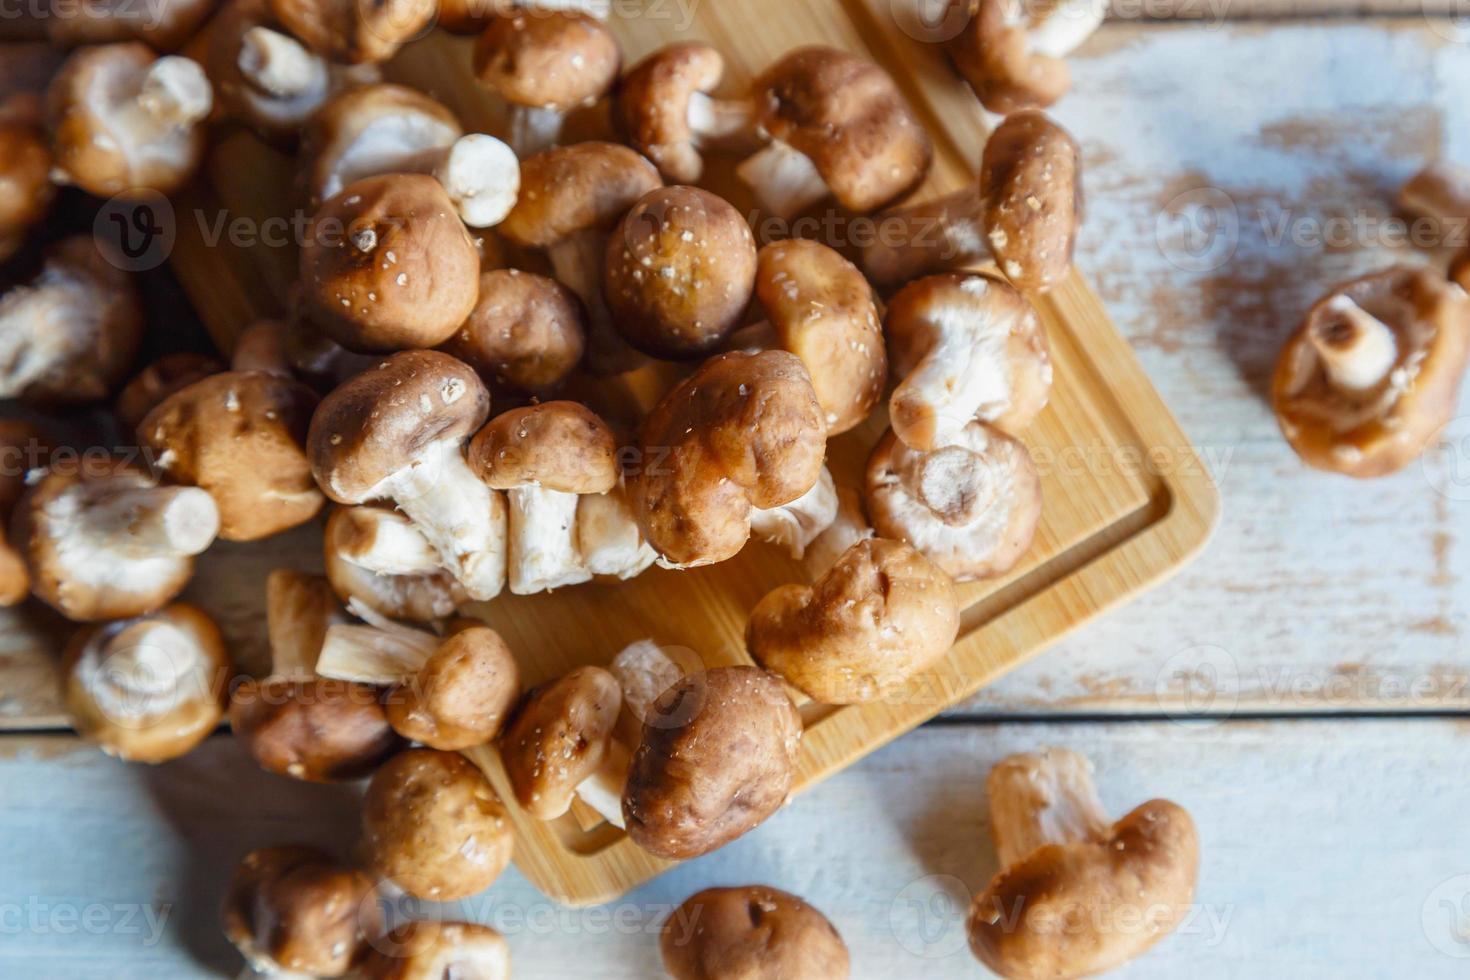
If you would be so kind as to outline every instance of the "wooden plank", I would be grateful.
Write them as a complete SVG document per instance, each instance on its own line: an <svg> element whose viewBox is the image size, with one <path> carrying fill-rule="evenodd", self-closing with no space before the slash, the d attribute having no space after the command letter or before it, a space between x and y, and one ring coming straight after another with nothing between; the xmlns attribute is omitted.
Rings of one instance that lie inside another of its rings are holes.
<svg viewBox="0 0 1470 980"><path fill-rule="evenodd" d="M982 782L987 769L1006 754L1052 744L1075 748L1096 761L1101 798L1114 814L1152 797L1170 798L1190 809L1201 831L1202 865L1195 912L1186 928L1118 975L1136 977L1462 977L1467 946L1453 941L1454 907L1470 889L1462 829L1464 792L1458 769L1470 735L1464 723L1408 720L1387 722L1283 722L1184 727L1170 723L928 727L839 774L733 845L663 876L610 907L560 910L513 869L484 894L432 913L472 918L500 927L512 945L516 976L525 980L582 980L592 971L611 980L660 976L654 930L670 908L701 887L760 882L800 893L832 918L852 950L855 977L973 978L982 972L964 948L959 908L995 871ZM293 783L258 772L227 738L212 739L190 757L153 769L124 766L65 738L0 739L0 868L0 976L159 980L234 973L240 962L219 934L214 917L231 864L250 848L290 841L314 842L346 855L357 830L353 790ZM120 909L138 908L137 929L162 921L158 942L147 944L148 932L125 931ZM66 922L91 904L106 907L90 932Z"/></svg>

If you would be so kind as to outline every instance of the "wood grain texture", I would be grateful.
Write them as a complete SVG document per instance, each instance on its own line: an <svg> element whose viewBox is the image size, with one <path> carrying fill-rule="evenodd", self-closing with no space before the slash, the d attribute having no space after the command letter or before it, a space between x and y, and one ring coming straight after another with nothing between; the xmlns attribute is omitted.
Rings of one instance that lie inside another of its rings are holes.
<svg viewBox="0 0 1470 980"><path fill-rule="evenodd" d="M867 758L802 797L750 836L707 858L682 866L611 906L571 911L551 904L515 869L483 894L451 907L419 910L488 922L507 933L521 980L643 979L659 975L655 931L671 907L704 886L765 883L799 893L825 912L845 936L859 980L918 975L939 980L985 975L964 948L960 910L995 870L982 780L991 765L1006 754L1052 744L1075 748L1095 760L1101 799L1114 815L1154 796L1172 799L1189 809L1198 824L1203 851L1196 910L1185 928L1116 976L1146 978L1462 976L1468 947L1452 938L1470 885L1470 857L1464 848L1461 764L1470 734L1462 722L1408 721L1231 723L1195 728L1168 723L1020 724L928 728ZM160 980L234 975L240 961L217 931L216 911L230 867L249 848L291 841L313 842L348 856L357 832L355 790L290 783L259 772L226 737L212 739L194 755L159 768L127 767L65 738L33 739L0 739L0 798L8 801L0 825L0 975L39 980ZM158 941L149 946L146 916L125 924L120 909L141 907L163 923ZM67 922L89 906L106 906L91 931Z"/></svg>

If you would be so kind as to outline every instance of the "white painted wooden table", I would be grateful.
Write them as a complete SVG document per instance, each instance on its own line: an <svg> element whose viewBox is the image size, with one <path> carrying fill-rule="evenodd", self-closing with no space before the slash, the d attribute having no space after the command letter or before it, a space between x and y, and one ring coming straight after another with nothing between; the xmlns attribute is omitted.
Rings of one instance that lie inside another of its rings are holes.
<svg viewBox="0 0 1470 980"><path fill-rule="evenodd" d="M1226 515L1210 549L1181 576L992 686L965 706L817 788L744 841L656 881L610 909L565 913L542 900L515 872L463 909L511 936L519 978L644 977L658 975L652 924L672 904L707 884L763 882L800 892L832 916L852 947L858 977L982 975L963 947L959 903L995 869L986 826L983 774L1003 754L1051 743L1075 747L1097 760L1103 800L1118 813L1154 795L1188 806L1200 825L1204 855L1197 913L1185 929L1125 972L1134 977L1453 977L1470 970L1470 847L1463 830L1470 792L1462 773L1470 736L1470 661L1465 652L1470 565L1465 535L1470 417L1424 465L1378 483L1360 484L1303 470L1281 441L1262 395L1279 342L1325 286L1417 254L1381 243L1393 189L1430 157L1470 158L1470 31L1411 15L1394 19L1224 24L1110 24L1073 60L1077 88L1057 112L1085 146L1090 214L1078 259L1220 480ZM224 875L244 849L291 838L341 845L355 832L353 790L292 785L254 771L223 735L186 759L154 770L119 765L61 735L0 737L0 978L161 978L230 974L239 966L214 924Z"/></svg>

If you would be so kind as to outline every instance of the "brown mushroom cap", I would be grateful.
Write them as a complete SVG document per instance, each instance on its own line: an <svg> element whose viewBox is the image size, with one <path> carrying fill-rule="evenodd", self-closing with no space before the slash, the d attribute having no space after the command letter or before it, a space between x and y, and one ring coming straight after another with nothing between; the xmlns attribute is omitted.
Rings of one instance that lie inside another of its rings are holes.
<svg viewBox="0 0 1470 980"><path fill-rule="evenodd" d="M404 923L385 936L371 941L371 946L358 968L365 980L511 980L509 946L503 937L491 927L471 923L424 920Z"/></svg>
<svg viewBox="0 0 1470 980"><path fill-rule="evenodd" d="M436 749L455 751L485 744L495 739L520 694L519 668L507 644L495 630L480 626L470 626L450 635L421 667L413 681L397 686L387 697L387 714L395 730L407 738Z"/></svg>
<svg viewBox="0 0 1470 980"><path fill-rule="evenodd" d="M284 676L260 680L248 679L237 686L231 697L230 718L232 729L250 755L266 771L310 782L331 782L353 780L368 775L405 745L388 721L378 692L373 687L327 678L300 680Z"/></svg>
<svg viewBox="0 0 1470 980"><path fill-rule="evenodd" d="M746 630L747 647L755 660L815 700L829 704L864 703L883 699L948 653L958 632L960 610L951 578L910 546L899 542L869 539L852 546L813 586L785 585L767 594L752 612Z"/></svg>
<svg viewBox="0 0 1470 980"><path fill-rule="evenodd" d="M454 114L440 102L418 90L397 84L377 83L348 88L327 100L311 117L301 131L302 178L313 206L337 194L347 185L365 177L403 170L402 157L451 146L464 133ZM360 152L367 146L373 152Z"/></svg>
<svg viewBox="0 0 1470 980"><path fill-rule="evenodd" d="M1470 293L1470 246L1459 254L1452 263L1449 272L1450 278Z"/></svg>
<svg viewBox="0 0 1470 980"><path fill-rule="evenodd" d="M138 428L140 442L158 453L158 464L173 480L208 490L220 508L220 538L236 541L256 541L313 519L325 502L314 482L305 449L307 431L318 400L314 391L293 380L260 372L229 372L218 373L172 394L148 414Z"/></svg>
<svg viewBox="0 0 1470 980"><path fill-rule="evenodd" d="M1046 337L1035 310L1022 294L1001 280L981 275L948 274L927 277L907 285L890 299L885 321L894 375L901 379L890 398L889 413L894 431L905 444L920 450L936 449L954 440L976 417L1012 435L1022 431L1047 404L1053 373Z"/></svg>
<svg viewBox="0 0 1470 980"><path fill-rule="evenodd" d="M758 980L762 977L783 980L845 980L850 974L850 956L841 936L826 917L795 895L765 886L753 886L707 889L689 897L666 921L661 932L660 948L665 968L674 980Z"/></svg>
<svg viewBox="0 0 1470 980"><path fill-rule="evenodd" d="M883 334L873 290L860 271L836 251L811 240L795 239L769 244L760 250L755 292L776 334L780 347L798 356L808 370L831 437L856 427L869 416L883 393L888 371Z"/></svg>
<svg viewBox="0 0 1470 980"><path fill-rule="evenodd" d="M185 45L214 10L214 0L158 0L146 8L140 8L128 0L89 0L85 3L71 3L66 0L51 0L45 23L48 38L55 46L70 47L128 41L143 41L156 51L171 51Z"/></svg>
<svg viewBox="0 0 1470 980"><path fill-rule="evenodd" d="M824 457L827 431L822 411L804 366L796 356L781 350L752 353L735 352L714 357L669 392L646 418L640 437L640 457L646 464L629 477L630 503L649 544L673 565L705 564L724 560L738 553L748 538L751 507L770 509L801 497L818 481Z"/></svg>
<svg viewBox="0 0 1470 980"><path fill-rule="evenodd" d="M345 602L356 601L385 617L423 622L439 620L454 614L457 609L470 601L468 594L451 572L443 569L427 574L380 574L355 564L344 557L345 548L356 533L351 507L333 507L328 519L324 539L325 573L335 593Z"/></svg>
<svg viewBox="0 0 1470 980"><path fill-rule="evenodd" d="M345 975L359 954L367 937L377 932L378 904L372 900L375 885L366 874L339 862L318 849L297 845L284 845L254 850L243 859L233 874L221 915L225 934L255 969L268 973L285 971L317 977L335 977Z"/></svg>
<svg viewBox="0 0 1470 980"><path fill-rule="evenodd" d="M436 9L435 0L387 0L383 2L365 3L360 0L269 0L271 11L290 33L318 53L334 61L352 64L387 61L405 43L418 37L431 27Z"/></svg>
<svg viewBox="0 0 1470 980"><path fill-rule="evenodd" d="M1083 199L1080 149L1070 134L1040 111L1030 110L1009 115L990 135L983 152L979 185L985 202L983 220L986 239L1001 270L1010 281L1023 291L1043 292L1059 284L1070 273L1077 232L1082 222Z"/></svg>
<svg viewBox="0 0 1470 980"><path fill-rule="evenodd" d="M590 666L577 669L530 692L500 738L500 752L506 775L522 808L538 819L551 820L565 814L570 806L577 787L603 764L622 705L621 689L615 677L604 669Z"/></svg>
<svg viewBox="0 0 1470 980"><path fill-rule="evenodd" d="M598 100L609 91L617 79L622 55L616 38L600 19L577 10L529 10L491 14L474 48L473 71L481 84L493 89L513 105L564 112Z"/></svg>
<svg viewBox="0 0 1470 980"><path fill-rule="evenodd" d="M887 71L863 58L831 48L809 47L793 50L764 71L752 85L761 126L774 138L809 158L840 204L858 213L875 210L913 189L926 175L932 159L932 146L924 128Z"/></svg>
<svg viewBox="0 0 1470 980"><path fill-rule="evenodd" d="M682 42L661 48L630 69L620 84L617 107L620 124L634 147L655 164L666 179L683 184L693 184L702 176L704 164L690 117L691 101L696 93L709 94L721 83L725 70L725 60L717 48L700 42Z"/></svg>
<svg viewBox="0 0 1470 980"><path fill-rule="evenodd" d="M425 749L409 749L390 760L375 773L363 801L363 841L373 869L415 897L438 901L450 901L479 893L492 884L510 862L513 840L507 812L481 771L459 754Z"/></svg>
<svg viewBox="0 0 1470 980"><path fill-rule="evenodd" d="M952 443L928 453L906 447L891 429L872 452L867 465L865 501L872 524L880 537L907 542L959 583L999 575L1013 567L1030 548L1041 513L1041 490L1037 468L1023 443L979 421L969 423Z"/></svg>
<svg viewBox="0 0 1470 980"><path fill-rule="evenodd" d="M968 20L963 29L944 45L954 64L969 83L984 106L990 111L1004 115L1033 107L1048 106L1060 99L1071 87L1070 72L1064 60L1032 49L1024 12L1018 17L1014 0L955 0L956 5L968 8Z"/></svg>
<svg viewBox="0 0 1470 980"><path fill-rule="evenodd" d="M547 249L579 232L613 227L642 196L663 185L657 171L649 162L629 148L606 142L585 142L546 150L525 160L521 169L521 194L515 207L497 229L514 243L531 248Z"/></svg>
<svg viewBox="0 0 1470 980"><path fill-rule="evenodd" d="M66 703L79 734L101 745L105 753L132 761L158 763L181 756L196 746L215 729L224 714L227 684L234 669L217 626L205 612L180 602L139 618L83 627L70 640L63 656Z"/></svg>
<svg viewBox="0 0 1470 980"><path fill-rule="evenodd" d="M586 346L586 312L573 292L552 278L512 269L500 269L481 273L478 302L466 321L440 348L474 367L484 379L502 382L526 393L550 390L567 378L580 362Z"/></svg>
<svg viewBox="0 0 1470 980"><path fill-rule="evenodd" d="M126 384L118 394L115 404L115 412L123 429L130 432L135 431L146 415L171 395L209 376L224 370L224 366L211 356L192 353L177 353L163 356L149 365Z"/></svg>
<svg viewBox="0 0 1470 980"><path fill-rule="evenodd" d="M339 503L359 503L369 499L384 480L411 464L431 443L465 440L482 425L489 411L489 394L475 372L449 355L433 351L405 351L386 358L378 367L356 375L326 397L313 417L308 437L308 453L319 485L329 498Z"/></svg>
<svg viewBox="0 0 1470 980"><path fill-rule="evenodd" d="M648 354L669 359L696 358L716 348L741 321L753 293L757 254L753 235L743 216L724 199L698 188L677 186L657 189L642 197L625 216L608 242L604 267L604 292L618 330L629 343Z"/></svg>
<svg viewBox="0 0 1470 980"><path fill-rule="evenodd" d="M628 834L642 848L664 859L688 859L708 853L747 833L775 812L785 801L792 786L803 728L800 716L778 679L757 667L737 666L716 668L681 679L658 698L645 721L642 741L634 754L623 799L623 813Z"/></svg>
<svg viewBox="0 0 1470 980"><path fill-rule="evenodd" d="M1273 378L1273 403L1282 431L1295 452L1309 465L1358 477L1374 477L1393 472L1413 461L1455 412L1460 384L1470 350L1470 298L1463 289L1428 270L1398 267L1341 285L1316 303L1284 347ZM1371 376L1351 383L1336 381L1336 376L1376 357Z"/></svg>
<svg viewBox="0 0 1470 980"><path fill-rule="evenodd" d="M347 349L369 352L433 347L448 339L473 311L478 295L479 258L473 242L442 185L430 175L392 173L355 181L325 203L313 218L300 254L304 309L314 324Z"/></svg>
<svg viewBox="0 0 1470 980"><path fill-rule="evenodd" d="M14 253L24 241L28 231L46 215L54 196L55 189L50 176L52 160L46 141L38 130L26 124L0 122L0 262Z"/></svg>
<svg viewBox="0 0 1470 980"><path fill-rule="evenodd" d="M620 479L617 440L607 423L585 406L571 401L552 401L510 410L490 421L472 440L469 450L469 465L491 488L504 490L535 484L549 490L578 494L602 494L614 489Z"/></svg>

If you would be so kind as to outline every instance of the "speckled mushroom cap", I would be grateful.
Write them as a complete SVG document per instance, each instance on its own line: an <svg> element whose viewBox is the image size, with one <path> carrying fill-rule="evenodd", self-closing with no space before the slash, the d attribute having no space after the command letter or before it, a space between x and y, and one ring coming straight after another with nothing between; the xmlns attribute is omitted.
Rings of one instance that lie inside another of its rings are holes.
<svg viewBox="0 0 1470 980"><path fill-rule="evenodd" d="M1003 280L982 275L950 274L927 277L910 283L891 298L885 320L893 373L899 380L889 402L890 422L903 443L924 451L941 448L959 436L967 424L977 418L1013 435L1023 430L1047 404L1053 375L1047 339L1035 310L1022 294Z"/></svg>
<svg viewBox="0 0 1470 980"><path fill-rule="evenodd" d="M224 366L211 356L186 352L166 355L151 363L124 385L117 397L114 408L120 424L126 431L134 431L146 415L169 396L209 376L224 371Z"/></svg>
<svg viewBox="0 0 1470 980"><path fill-rule="evenodd" d="M288 677L243 680L231 694L229 716L232 730L248 754L267 772L309 782L335 782L362 779L406 745L389 724L378 690L366 685L329 678L295 679Z"/></svg>
<svg viewBox="0 0 1470 980"><path fill-rule="evenodd" d="M415 89L391 83L378 83L349 88L327 100L309 119L301 132L302 180L307 191L308 203L318 205L358 179L383 173L384 160L406 154L411 155L430 149L447 148L464 134L458 120L442 103Z"/></svg>
<svg viewBox="0 0 1470 980"><path fill-rule="evenodd" d="M845 980L850 974L850 955L839 933L823 914L795 895L765 886L751 886L707 889L688 898L667 918L660 935L660 949L665 968L674 980Z"/></svg>
<svg viewBox="0 0 1470 980"><path fill-rule="evenodd" d="M468 318L440 348L474 367L486 381L498 381L530 394L550 390L566 379L581 361L586 345L586 313L576 294L552 278L513 269L498 269L481 273L478 302Z"/></svg>
<svg viewBox="0 0 1470 980"><path fill-rule="evenodd" d="M489 393L473 370L450 356L436 351L406 351L388 357L378 365L348 380L325 398L312 419L306 447L318 483L329 498L339 503L362 503L383 480L402 469L433 443L465 440L482 425L489 412Z"/></svg>
<svg viewBox="0 0 1470 980"><path fill-rule="evenodd" d="M1059 284L1070 272L1076 236L1082 222L1083 200L1080 149L1070 134L1039 111L1031 110L1010 115L991 133L983 152L979 184L984 204L983 226L987 241L1002 272L1019 290L1042 293Z"/></svg>
<svg viewBox="0 0 1470 980"><path fill-rule="evenodd" d="M601 20L580 11L531 9L492 14L475 45L473 65L477 79L515 105L565 112L603 97L616 82L621 64L621 52L615 36Z"/></svg>
<svg viewBox="0 0 1470 980"><path fill-rule="evenodd" d="M660 695L645 720L642 740L634 754L623 799L623 813L628 834L643 849L665 859L688 859L714 851L758 826L786 801L793 781L803 728L800 716L777 678L754 666L720 667L684 677Z"/></svg>
<svg viewBox="0 0 1470 980"><path fill-rule="evenodd" d="M696 358L718 347L742 319L753 292L757 255L754 237L744 217L724 199L698 188L677 186L657 189L644 196L629 210L608 242L604 267L604 293L619 332L635 347L651 355L671 359Z"/></svg>
<svg viewBox="0 0 1470 980"><path fill-rule="evenodd" d="M435 901L450 901L475 895L491 885L509 863L514 843L506 810L481 771L458 753L412 748L393 757L379 769L368 786L363 805L363 844L373 870L415 897Z"/></svg>
<svg viewBox="0 0 1470 980"><path fill-rule="evenodd" d="M826 704L864 703L884 698L944 656L953 645L959 626L959 606L951 578L907 543L870 538L853 546L812 586L789 584L767 594L752 612L746 630L746 644L753 658L813 699Z"/></svg>
<svg viewBox="0 0 1470 980"><path fill-rule="evenodd" d="M423 920L403 923L386 935L374 940L358 968L363 980L507 980L511 978L510 947L500 933L487 926L472 923Z"/></svg>
<svg viewBox="0 0 1470 980"><path fill-rule="evenodd" d="M289 32L313 50L332 61L353 64L387 61L402 45L418 37L431 27L436 7L435 0L381 0L371 3L360 0L270 0L271 11Z"/></svg>
<svg viewBox="0 0 1470 980"><path fill-rule="evenodd" d="M585 494L609 493L617 484L621 474L617 456L617 440L607 423L585 406L572 401L552 401L510 410L491 420L472 440L468 454L469 465L488 486L502 491L529 484L564 493Z"/></svg>
<svg viewBox="0 0 1470 980"><path fill-rule="evenodd" d="M455 624L458 628L430 655L413 679L394 688L386 698L386 710L394 729L412 740L437 749L455 751L489 743L497 736L521 692L519 668L508 646L497 632L468 619Z"/></svg>
<svg viewBox="0 0 1470 980"><path fill-rule="evenodd" d="M617 106L619 121L631 144L656 165L666 179L684 184L696 183L703 174L704 164L690 120L691 100L696 93L709 94L721 83L725 69L724 56L713 46L698 42L686 42L668 45L651 54L628 72L620 85Z"/></svg>
<svg viewBox="0 0 1470 980"><path fill-rule="evenodd" d="M1281 429L1294 451L1309 465L1358 477L1376 477L1398 470L1420 456L1426 445L1454 414L1470 347L1470 296L1458 285L1441 278L1433 270L1398 267L1341 285L1311 307L1302 324L1284 345L1273 379L1273 403ZM1366 340L1382 342L1380 369L1363 384L1342 384L1334 380L1333 362L1341 358L1362 355Z"/></svg>
<svg viewBox="0 0 1470 980"><path fill-rule="evenodd" d="M642 196L663 185L657 171L648 161L629 148L606 142L586 142L549 149L524 160L521 169L521 194L515 207L497 229L513 242L525 247L546 249L581 231L612 228Z"/></svg>
<svg viewBox="0 0 1470 980"><path fill-rule="evenodd" d="M508 779L522 808L538 819L553 820L568 811L577 786L597 771L605 759L622 704L621 689L614 675L599 667L582 667L530 692L508 725L500 740L500 753Z"/></svg>
<svg viewBox="0 0 1470 980"><path fill-rule="evenodd" d="M45 216L54 197L55 187L51 180L52 157L46 141L39 129L23 123L7 123L0 119L0 261L7 259L23 244L30 229Z"/></svg>
<svg viewBox="0 0 1470 980"><path fill-rule="evenodd" d="M266 973L285 971L317 977L338 977L347 973L368 936L378 931L378 903L372 900L374 884L368 876L315 848L297 845L262 848L246 855L233 873L221 915L225 935L241 952L253 968Z"/></svg>
<svg viewBox="0 0 1470 980"><path fill-rule="evenodd" d="M807 369L826 420L829 438L862 424L881 397L887 378L887 358L875 294L862 273L835 250L811 240L795 239L768 244L760 251L755 291L782 348L798 356Z"/></svg>
<svg viewBox="0 0 1470 980"><path fill-rule="evenodd" d="M794 354L774 350L755 353L735 352L713 357L666 395L645 420L639 439L640 459L662 463L643 467L629 477L630 504L648 542L671 565L692 565L722 561L738 553L749 537L751 507L771 509L801 497L818 481L824 458L827 432L823 414L805 368Z"/></svg>
<svg viewBox="0 0 1470 980"><path fill-rule="evenodd" d="M955 66L969 83L984 106L990 111L1004 115L1029 108L1052 105L1067 92L1071 84L1070 72L1064 60L1033 49L1027 34L1026 14L1014 0L953 0L952 6L964 9L968 18L963 29L944 45Z"/></svg>
<svg viewBox="0 0 1470 980"><path fill-rule="evenodd" d="M907 542L959 583L999 575L1013 567L1030 548L1041 513L1040 477L1025 444L978 420L968 424L951 443L926 453L904 446L891 429L873 450L867 465L865 492L866 510L879 537Z"/></svg>
<svg viewBox="0 0 1470 980"><path fill-rule="evenodd" d="M216 623L206 614L193 606L177 603L142 617L83 627L72 636L63 655L64 693L68 710L80 735L99 744L107 754L131 761L158 763L184 755L214 731L224 714L227 684L235 671Z"/></svg>
<svg viewBox="0 0 1470 980"><path fill-rule="evenodd" d="M318 400L312 389L290 379L264 373L231 371L213 375L170 395L144 418L137 431L140 442L157 453L158 465L175 481L209 490L220 510L220 538L252 542L309 521L325 503L314 482L305 450L307 431Z"/></svg>
<svg viewBox="0 0 1470 980"><path fill-rule="evenodd" d="M932 147L925 130L888 73L870 61L832 48L808 47L792 51L763 72L752 85L759 122L773 138L794 148L810 159L838 201L851 211L866 212L878 209L914 188L925 177L932 159Z"/></svg>
<svg viewBox="0 0 1470 980"><path fill-rule="evenodd" d="M355 564L343 557L343 544L354 532L350 507L333 507L328 519L324 539L324 572L334 592L345 602L355 600L383 616L420 622L433 622L453 615L458 608L471 600L467 591L448 569L440 569L428 574L381 574Z"/></svg>
<svg viewBox="0 0 1470 980"><path fill-rule="evenodd" d="M473 310L478 297L479 257L473 242L441 184L430 175L394 174L365 178L351 184L323 204L312 220L299 259L305 313L321 330L344 347L365 353L434 347L449 338Z"/></svg>

